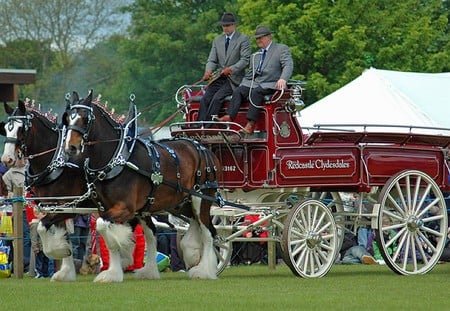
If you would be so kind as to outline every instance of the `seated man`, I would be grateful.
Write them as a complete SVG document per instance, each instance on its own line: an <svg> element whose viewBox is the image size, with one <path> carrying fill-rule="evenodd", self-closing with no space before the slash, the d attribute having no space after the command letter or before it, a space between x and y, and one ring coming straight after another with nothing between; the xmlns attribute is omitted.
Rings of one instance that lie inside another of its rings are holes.
<svg viewBox="0 0 450 311"><path fill-rule="evenodd" d="M242 34L236 30L237 21L232 13L224 13L220 22L224 33L214 39L212 47L207 61L204 75L202 80L205 81L211 78L214 70L219 69L221 75L208 84L205 93L200 102L200 106L197 121L211 121L211 115L217 115L222 107L225 98L232 94L234 88L238 86L244 75L245 69L248 65L251 53L251 49L249 39L246 35Z"/></svg>
<svg viewBox="0 0 450 311"><path fill-rule="evenodd" d="M291 77L293 70L293 62L289 47L283 44L276 43L272 41L272 31L266 26L258 26L255 32L255 36L258 47L262 49L260 53L254 54L251 59L249 71L244 77L239 87L234 90L231 102L224 116L218 119L218 121L225 122L229 122L235 119L242 103L249 98L250 102L250 106L247 115L248 122L243 130L245 134L249 135L254 132L256 122L259 112L264 100L264 96L273 94L277 90L287 89L287 82Z"/></svg>

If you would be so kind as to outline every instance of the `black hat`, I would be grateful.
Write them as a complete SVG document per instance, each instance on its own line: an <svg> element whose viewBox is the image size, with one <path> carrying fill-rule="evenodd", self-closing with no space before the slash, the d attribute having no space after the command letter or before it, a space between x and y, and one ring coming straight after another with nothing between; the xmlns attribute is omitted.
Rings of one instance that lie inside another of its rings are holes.
<svg viewBox="0 0 450 311"><path fill-rule="evenodd" d="M227 24L236 24L236 20L234 14L230 13L224 13L222 16L221 20L218 23L222 25Z"/></svg>
<svg viewBox="0 0 450 311"><path fill-rule="evenodd" d="M258 26L257 27L255 33L256 34L252 37L255 38L259 38L273 33L269 28L269 27L262 25Z"/></svg>

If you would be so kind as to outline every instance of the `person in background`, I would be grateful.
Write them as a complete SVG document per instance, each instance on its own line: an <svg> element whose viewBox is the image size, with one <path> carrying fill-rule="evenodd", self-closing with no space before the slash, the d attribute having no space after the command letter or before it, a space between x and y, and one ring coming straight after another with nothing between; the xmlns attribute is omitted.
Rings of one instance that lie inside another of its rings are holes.
<svg viewBox="0 0 450 311"><path fill-rule="evenodd" d="M200 106L197 121L211 121L213 116L218 114L226 97L232 94L233 91L241 82L245 72L245 68L248 66L251 53L251 48L248 36L241 33L236 30L237 21L235 17L232 13L224 13L220 21L223 31L222 35L216 37L213 42L206 65L204 74L201 80L206 81L213 77L213 72L219 70L219 76L210 82L200 102Z"/></svg>
<svg viewBox="0 0 450 311"><path fill-rule="evenodd" d="M250 106L247 115L247 123L243 130L245 134L250 135L254 132L257 119L266 95L272 95L278 90L282 90L287 88L287 82L291 77L293 70L293 61L289 47L286 45L278 43L272 41L272 32L267 26L261 25L256 28L254 37L258 46L261 50L251 57L249 70L243 79L239 87L233 91L231 103L227 110L225 115L217 120L221 122L229 122L235 119L242 103L249 98Z"/></svg>
<svg viewBox="0 0 450 311"><path fill-rule="evenodd" d="M9 196L8 195L8 190L6 185L2 178L0 178L0 196L5 197ZM3 162L0 162L0 177L2 177L8 170L8 169L4 164Z"/></svg>
<svg viewBox="0 0 450 311"><path fill-rule="evenodd" d="M25 179L25 166L26 162L24 157L18 157L14 166L10 168L2 175L2 179L6 186L8 193L8 198L13 198L14 194L14 187L24 187ZM27 218L26 210L24 207L23 212L23 244L24 248L23 252L24 256L23 260L24 264L23 270L25 274L29 269L31 250L30 231L29 224Z"/></svg>
<svg viewBox="0 0 450 311"><path fill-rule="evenodd" d="M44 254L41 240L37 231L38 223L45 215L36 209L35 208L34 213L35 218L30 222L30 234L32 255L31 256L35 255L35 265L34 272L35 278L45 278L50 276L50 271L49 267L50 263L49 258Z"/></svg>
<svg viewBox="0 0 450 311"><path fill-rule="evenodd" d="M71 239L73 251L73 256L74 260L83 260L86 254L86 246L88 237L90 230L90 222L89 224L90 214L77 214L74 219L74 232L71 236Z"/></svg>

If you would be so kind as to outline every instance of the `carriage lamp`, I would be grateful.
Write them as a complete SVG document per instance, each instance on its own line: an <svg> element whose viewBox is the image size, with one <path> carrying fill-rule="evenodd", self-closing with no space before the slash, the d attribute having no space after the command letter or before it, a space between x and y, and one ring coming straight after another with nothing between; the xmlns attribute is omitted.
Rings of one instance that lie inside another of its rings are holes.
<svg viewBox="0 0 450 311"><path fill-rule="evenodd" d="M290 99L286 101L286 105L285 107L287 111L292 113L300 111L306 106L301 98L302 94L302 89L300 85L294 85L291 89L290 94L291 92L291 97Z"/></svg>

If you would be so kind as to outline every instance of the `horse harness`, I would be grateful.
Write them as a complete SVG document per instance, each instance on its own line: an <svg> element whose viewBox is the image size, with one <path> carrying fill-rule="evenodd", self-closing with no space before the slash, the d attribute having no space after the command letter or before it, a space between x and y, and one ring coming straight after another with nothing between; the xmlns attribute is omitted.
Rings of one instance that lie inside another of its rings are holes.
<svg viewBox="0 0 450 311"><path fill-rule="evenodd" d="M44 186L58 179L63 172L64 167L79 167L75 164L67 162L64 152L63 143L65 135L65 127L61 129L55 123L55 126L50 126L41 120L43 125L50 129L50 130L58 133L58 140L57 147L37 154L28 155L28 160L31 160L37 157L48 153L49 152L56 150L53 155L52 159L43 171L33 174L31 168L30 161L26 164L25 182L25 186L29 189L36 186ZM19 108L17 107L8 118L10 130L12 130L14 121L22 121L25 138L19 141L19 138L7 137L5 140L5 144L10 143L18 145L20 150L23 155L27 156L27 147L25 143L27 135L32 126L32 120L35 117L33 113L28 113L22 116L16 114ZM36 119L40 121L39 118Z"/></svg>
<svg viewBox="0 0 450 311"><path fill-rule="evenodd" d="M89 158L85 159L84 169L89 191L91 191L90 196L96 203L100 211L106 210L95 191L95 182L112 179L118 176L126 166L127 167L151 180L152 186L148 198L146 206L142 209L142 213L147 212L155 201L154 194L161 183L171 187L179 192L184 192L190 195L194 195L211 201L218 202L220 198L203 195L201 190L217 188L218 184L216 178L217 172L217 168L211 155L205 147L196 141L182 138L177 138L165 141L184 140L190 142L195 148L198 154L199 158L206 158L205 172L214 178L206 178L203 184L201 184L201 178L203 174L200 166L201 160L195 174L195 185L193 189L186 188L181 185L180 162L179 158L176 152L162 141L157 142L142 139L137 136L136 115L130 121L123 126L118 127L114 126L115 129L119 131L119 143L113 155L107 164L101 168L95 169L89 167ZM143 170L137 165L129 161L136 142L140 142L146 147L148 155L152 163L151 171ZM160 154L157 147L167 151L174 162L176 167L176 181L171 181L165 178L161 171L160 158ZM70 126L67 128L80 132L86 140L94 115L88 118L88 129L83 129L78 127ZM75 105L70 108L92 108L84 105ZM92 109L88 109L88 114L93 114ZM101 113L105 113L100 109Z"/></svg>

